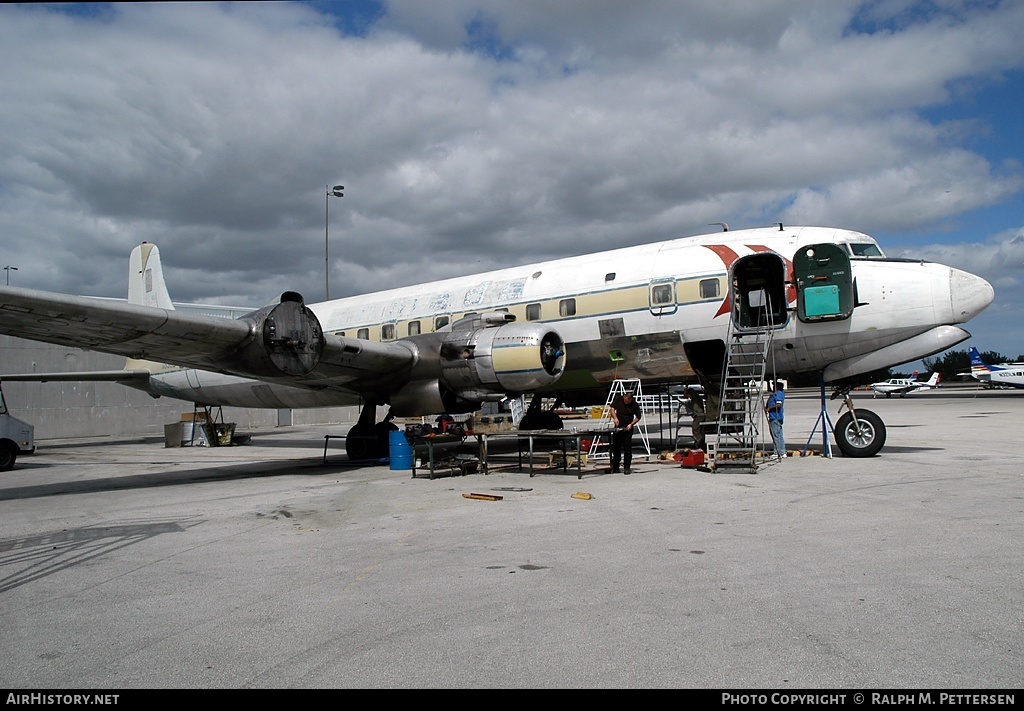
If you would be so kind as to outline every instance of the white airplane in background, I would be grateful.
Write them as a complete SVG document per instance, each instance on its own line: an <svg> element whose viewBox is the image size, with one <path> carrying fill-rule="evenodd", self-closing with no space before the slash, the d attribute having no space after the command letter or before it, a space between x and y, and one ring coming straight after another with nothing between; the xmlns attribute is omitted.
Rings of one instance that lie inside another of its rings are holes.
<svg viewBox="0 0 1024 711"><path fill-rule="evenodd" d="M555 395L568 405L602 403L614 378L639 378L649 383L699 381L707 388L719 389L727 344L758 329L772 331L771 361L779 373L812 372L846 392L860 374L928 357L970 337L960 326L989 306L995 294L989 283L969 273L935 263L887 258L869 235L833 228L779 226L720 232L532 264L309 305L295 292L284 292L278 302L233 320L175 311L164 283L157 247L144 243L131 252L127 303L0 286L0 333L127 356L124 372L0 375L6 380L116 380L150 393L207 405L288 408L363 404L362 414L346 439L349 457L360 458L386 448L389 418L475 411L482 403L527 393ZM873 456L884 443L885 426L874 412L850 409L834 426L839 447L850 456ZM557 426L547 415L531 409L520 428ZM385 422L375 423L377 406L391 406Z"/></svg>
<svg viewBox="0 0 1024 711"><path fill-rule="evenodd" d="M910 393L922 390L936 388L939 386L940 374L936 372L926 381L921 381L914 379L905 379L899 378L889 379L885 381L873 383L870 386L873 391L873 397L882 392L887 398L894 394L898 394L902 397Z"/></svg>
<svg viewBox="0 0 1024 711"><path fill-rule="evenodd" d="M969 352L971 367L971 375L988 387L1003 387L1024 388L1024 364L1018 363L1007 363L996 365L987 365L975 347L970 347Z"/></svg>

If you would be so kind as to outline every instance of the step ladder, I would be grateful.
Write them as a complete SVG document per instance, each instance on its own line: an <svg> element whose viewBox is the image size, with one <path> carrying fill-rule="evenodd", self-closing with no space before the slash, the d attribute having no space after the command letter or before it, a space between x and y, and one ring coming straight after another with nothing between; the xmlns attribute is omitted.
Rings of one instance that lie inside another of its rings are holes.
<svg viewBox="0 0 1024 711"><path fill-rule="evenodd" d="M587 458L597 460L610 459L610 438L614 423L611 406L616 397L620 397L626 392L632 392L636 402L643 403L642 385L640 379L618 379L613 382L596 428L600 430L608 430L608 435L600 434L592 438ZM651 451L647 428L647 412L641 404L642 415L635 432L640 436L646 456L650 461Z"/></svg>
<svg viewBox="0 0 1024 711"><path fill-rule="evenodd" d="M709 433L707 458L709 468L714 471L726 467L756 471L756 458L760 443L760 424L763 418L765 398L764 381L773 333L772 327L737 330L730 328L720 391L719 411L714 426L716 434Z"/></svg>
<svg viewBox="0 0 1024 711"><path fill-rule="evenodd" d="M521 397L510 399L508 402L510 408L511 420L515 428L517 428L525 413L527 405L526 400L526 395L519 396Z"/></svg>

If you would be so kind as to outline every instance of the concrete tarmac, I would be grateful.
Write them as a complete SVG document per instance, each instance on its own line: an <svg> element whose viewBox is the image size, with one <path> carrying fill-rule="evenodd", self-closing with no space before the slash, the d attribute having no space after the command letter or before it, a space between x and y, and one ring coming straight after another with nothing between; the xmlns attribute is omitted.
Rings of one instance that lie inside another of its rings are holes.
<svg viewBox="0 0 1024 711"><path fill-rule="evenodd" d="M251 444L234 448L166 448L157 440L42 440L37 453L0 478L0 688L71 689L314 687L353 688L739 688L744 689L1019 688L1024 677L1024 454L1021 447L1024 393L946 387L901 398L856 397L888 424L888 444L871 459L792 457L748 473L704 473L665 463L635 461L633 475L502 472L429 480L383 466L348 466L338 448L322 466L324 426L254 431ZM816 394L793 392L787 402L786 432L790 451L801 451L820 417ZM466 492L500 495L500 501L467 499Z"/></svg>

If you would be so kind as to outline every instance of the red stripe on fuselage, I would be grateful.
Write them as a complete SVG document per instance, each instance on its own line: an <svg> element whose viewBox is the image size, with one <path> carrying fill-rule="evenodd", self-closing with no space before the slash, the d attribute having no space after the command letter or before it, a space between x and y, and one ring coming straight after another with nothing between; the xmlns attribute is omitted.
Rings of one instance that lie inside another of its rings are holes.
<svg viewBox="0 0 1024 711"><path fill-rule="evenodd" d="M739 256L732 248L724 245L705 245L705 247L712 251L722 260L727 272L730 268L732 264ZM719 309L714 316L714 319L721 315L729 313L731 309L731 287L727 285L727 293Z"/></svg>

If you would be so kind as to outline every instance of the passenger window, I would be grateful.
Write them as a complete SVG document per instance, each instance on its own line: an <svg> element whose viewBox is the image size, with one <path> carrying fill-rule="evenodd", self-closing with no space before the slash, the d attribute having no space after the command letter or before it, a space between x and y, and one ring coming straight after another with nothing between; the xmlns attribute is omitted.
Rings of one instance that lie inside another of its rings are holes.
<svg viewBox="0 0 1024 711"><path fill-rule="evenodd" d="M531 321L540 320L541 316L541 303L534 303L532 304L528 304L526 308L526 320Z"/></svg>
<svg viewBox="0 0 1024 711"><path fill-rule="evenodd" d="M576 301L573 297L569 299L564 299L559 302L559 315L562 317L570 317L576 315Z"/></svg>
<svg viewBox="0 0 1024 711"><path fill-rule="evenodd" d="M408 327L408 336L419 335L421 332L421 324L419 320L409 322Z"/></svg>
<svg viewBox="0 0 1024 711"><path fill-rule="evenodd" d="M651 294L652 305L659 306L669 305L674 303L673 284L660 284L652 287Z"/></svg>
<svg viewBox="0 0 1024 711"><path fill-rule="evenodd" d="M717 298L720 294L720 288L718 279L704 279L699 282L699 290L700 298L703 299Z"/></svg>
<svg viewBox="0 0 1024 711"><path fill-rule="evenodd" d="M450 320L448 316L440 316L435 318L434 325L434 330L437 331L443 328L449 324Z"/></svg>
<svg viewBox="0 0 1024 711"><path fill-rule="evenodd" d="M384 324L381 328L381 341L390 341L395 339L395 324Z"/></svg>
<svg viewBox="0 0 1024 711"><path fill-rule="evenodd" d="M357 330L357 338L365 340L369 339L369 328L362 328Z"/></svg>

